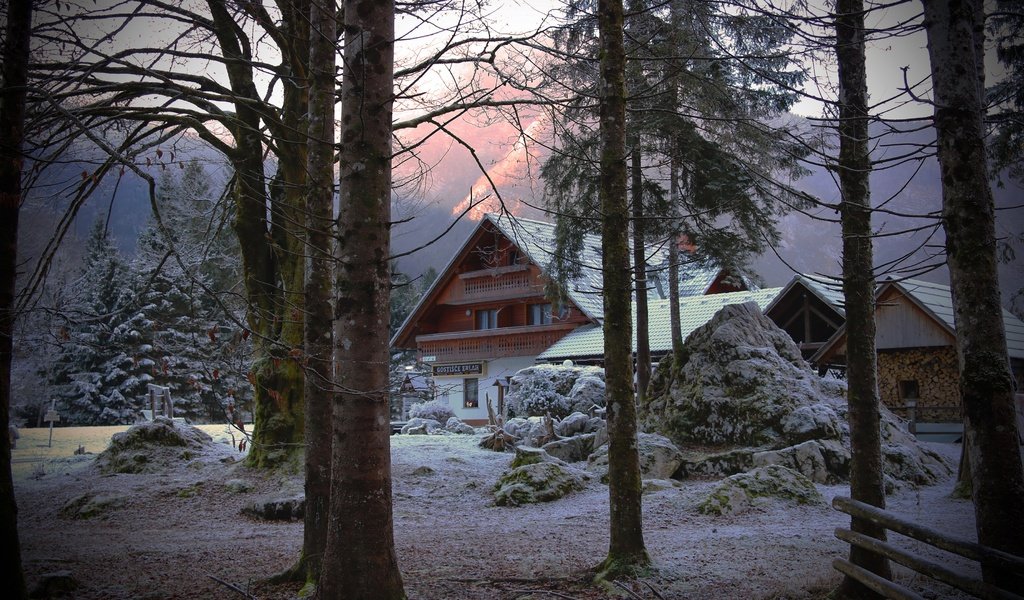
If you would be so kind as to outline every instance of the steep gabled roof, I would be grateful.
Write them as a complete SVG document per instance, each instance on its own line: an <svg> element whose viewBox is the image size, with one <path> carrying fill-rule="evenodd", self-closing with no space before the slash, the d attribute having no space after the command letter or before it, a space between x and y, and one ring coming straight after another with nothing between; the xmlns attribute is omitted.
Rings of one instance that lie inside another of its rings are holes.
<svg viewBox="0 0 1024 600"><path fill-rule="evenodd" d="M695 296L680 299L680 328L684 338L711 319L713 315L726 305L743 303L751 301L756 302L763 310L780 292L782 288L770 288L759 290ZM602 326L592 325L574 330L537 357L537 361L557 361L567 359L578 360L598 358L604 355L604 340ZM662 354L671 350L670 300L654 300L648 305L649 331L649 341L652 354ZM636 325L636 317L634 304L633 322L634 332ZM632 351L636 352L634 335Z"/></svg>
<svg viewBox="0 0 1024 600"><path fill-rule="evenodd" d="M845 299L840 283L822 279L818 279L799 273L794 276L764 310L765 314L769 312L794 289L799 287L808 290L824 303L833 309L841 316L845 318Z"/></svg>
<svg viewBox="0 0 1024 600"><path fill-rule="evenodd" d="M603 319L603 299L602 248L600 235L584 234L581 256L573 257L580 262L580 276L572 281L566 291L570 299L588 316L596 320ZM487 218L509 239L513 241L536 264L546 271L553 257L557 243L555 224L546 222L502 215L487 214ZM705 295L718 280L722 271L720 267L705 262L691 261L680 266L680 297ZM654 299L659 299L667 295L667 280L668 248L663 244L650 244L647 248L647 264L654 273L651 279L659 279L660 286L652 284L648 295Z"/></svg>
<svg viewBox="0 0 1024 600"><path fill-rule="evenodd" d="M487 213L463 243L418 302L390 342L392 346L405 337L407 329L420 318L423 312L435 299L456 263L462 259L485 227L492 226L515 245L533 263L546 272L553 257L556 246L555 224L536 220ZM576 258L580 263L580 276L569 283L566 294L571 302L593 321L600 321L604 315L602 291L603 287L601 237L594 234L584 234L582 254ZM694 262L681 266L681 296L705 294L717 282L722 270L715 266ZM667 263L668 250L664 246L652 245L648 249L648 263L654 267ZM652 286L651 292L656 298L659 290ZM658 269L659 274L664 270Z"/></svg>
<svg viewBox="0 0 1024 600"><path fill-rule="evenodd" d="M955 325L951 291L950 286L918 280L908 279L902 281L886 280L879 286L875 296L876 302L893 288L907 298L955 340ZM1024 359L1024 323L1007 310L1001 309L1007 339L1008 353L1011 358ZM833 336L810 360L815 363L833 352L836 347L845 340L846 326L844 325Z"/></svg>

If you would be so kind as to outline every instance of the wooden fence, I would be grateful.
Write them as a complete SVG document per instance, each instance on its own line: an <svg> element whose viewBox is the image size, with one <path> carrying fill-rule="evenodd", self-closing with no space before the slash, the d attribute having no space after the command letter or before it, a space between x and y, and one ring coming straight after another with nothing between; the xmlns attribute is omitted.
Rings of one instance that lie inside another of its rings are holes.
<svg viewBox="0 0 1024 600"><path fill-rule="evenodd" d="M932 529L903 520L879 508L844 497L835 497L832 503L834 508L853 517L869 521L891 531L912 538L930 546L1012 573L1024 573L1024 558L1003 552L975 543L951 537ZM844 528L837 528L835 534L840 540L885 557L920 574L938 581L978 598L1000 600L1024 600L1023 597L982 581L956 572L944 565L918 556L891 544ZM896 583L880 577L841 558L833 560L833 567L886 598L897 600L923 600L923 597Z"/></svg>

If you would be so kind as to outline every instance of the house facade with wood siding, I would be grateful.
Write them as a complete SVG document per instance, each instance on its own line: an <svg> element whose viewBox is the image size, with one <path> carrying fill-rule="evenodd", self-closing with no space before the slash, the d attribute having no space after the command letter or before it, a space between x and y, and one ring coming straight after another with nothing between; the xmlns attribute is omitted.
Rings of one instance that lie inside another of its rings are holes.
<svg viewBox="0 0 1024 600"><path fill-rule="evenodd" d="M880 398L884 404L895 412L916 422L931 423L951 423L960 421L959 374L951 294L948 286L915 280L883 281L876 294L876 344ZM1024 382L1024 323L1003 309L1003 317L1008 343L1008 359L1019 390ZM845 365L846 342L844 325L812 358L815 363L841 367Z"/></svg>
<svg viewBox="0 0 1024 600"><path fill-rule="evenodd" d="M586 236L579 260L581 274L568 284L563 305L554 304L544 295L548 281L544 272L555 246L555 229L550 223L487 214L420 300L391 341L391 348L416 350L419 362L429 365L438 398L447 403L459 418L471 424L486 423L488 398L497 410L503 399L505 381L517 371L535 364L538 356L568 334L583 326L600 326L603 312L600 242L597 236ZM681 293L696 294L739 289L720 268L690 265ZM648 254L655 265L667 251L653 247ZM656 296L664 286L651 285L651 294Z"/></svg>

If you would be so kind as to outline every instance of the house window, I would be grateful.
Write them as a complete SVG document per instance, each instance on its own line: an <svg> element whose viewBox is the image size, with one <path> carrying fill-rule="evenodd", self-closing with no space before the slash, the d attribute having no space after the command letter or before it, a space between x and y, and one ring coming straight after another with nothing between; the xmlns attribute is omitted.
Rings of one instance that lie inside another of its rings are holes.
<svg viewBox="0 0 1024 600"><path fill-rule="evenodd" d="M498 326L498 313L497 309L490 309L486 310L476 310L476 330L496 329Z"/></svg>
<svg viewBox="0 0 1024 600"><path fill-rule="evenodd" d="M478 379L474 378L468 378L463 380L463 408L476 408L479 406L478 395Z"/></svg>
<svg viewBox="0 0 1024 600"><path fill-rule="evenodd" d="M911 399L918 400L920 397L918 382L915 380L901 380L899 383L900 398L904 400Z"/></svg>
<svg viewBox="0 0 1024 600"><path fill-rule="evenodd" d="M532 304L528 306L528 325L546 325L552 323L552 306L549 302L544 304Z"/></svg>

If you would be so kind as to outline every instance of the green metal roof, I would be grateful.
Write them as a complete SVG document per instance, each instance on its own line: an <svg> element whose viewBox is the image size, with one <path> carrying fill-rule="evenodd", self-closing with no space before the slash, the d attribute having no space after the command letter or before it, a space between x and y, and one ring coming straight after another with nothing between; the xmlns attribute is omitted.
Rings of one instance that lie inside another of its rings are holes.
<svg viewBox="0 0 1024 600"><path fill-rule="evenodd" d="M684 338L697 328L707 323L716 312L727 305L755 301L763 311L783 288L769 288L768 289L680 298L680 327ZM601 357L604 353L603 329L598 324L576 329L536 357L538 361L578 360ZM652 300L648 306L650 348L653 354L664 354L671 349L670 305L668 300ZM636 321L634 309L633 324L635 329Z"/></svg>
<svg viewBox="0 0 1024 600"><path fill-rule="evenodd" d="M955 333L954 314L951 291L949 286L919 280L910 279L899 281L886 281L882 285L892 285L901 289L929 311L951 333ZM1024 322L1005 309L1002 309L1003 321L1007 339L1008 353L1011 358L1024 359Z"/></svg>

